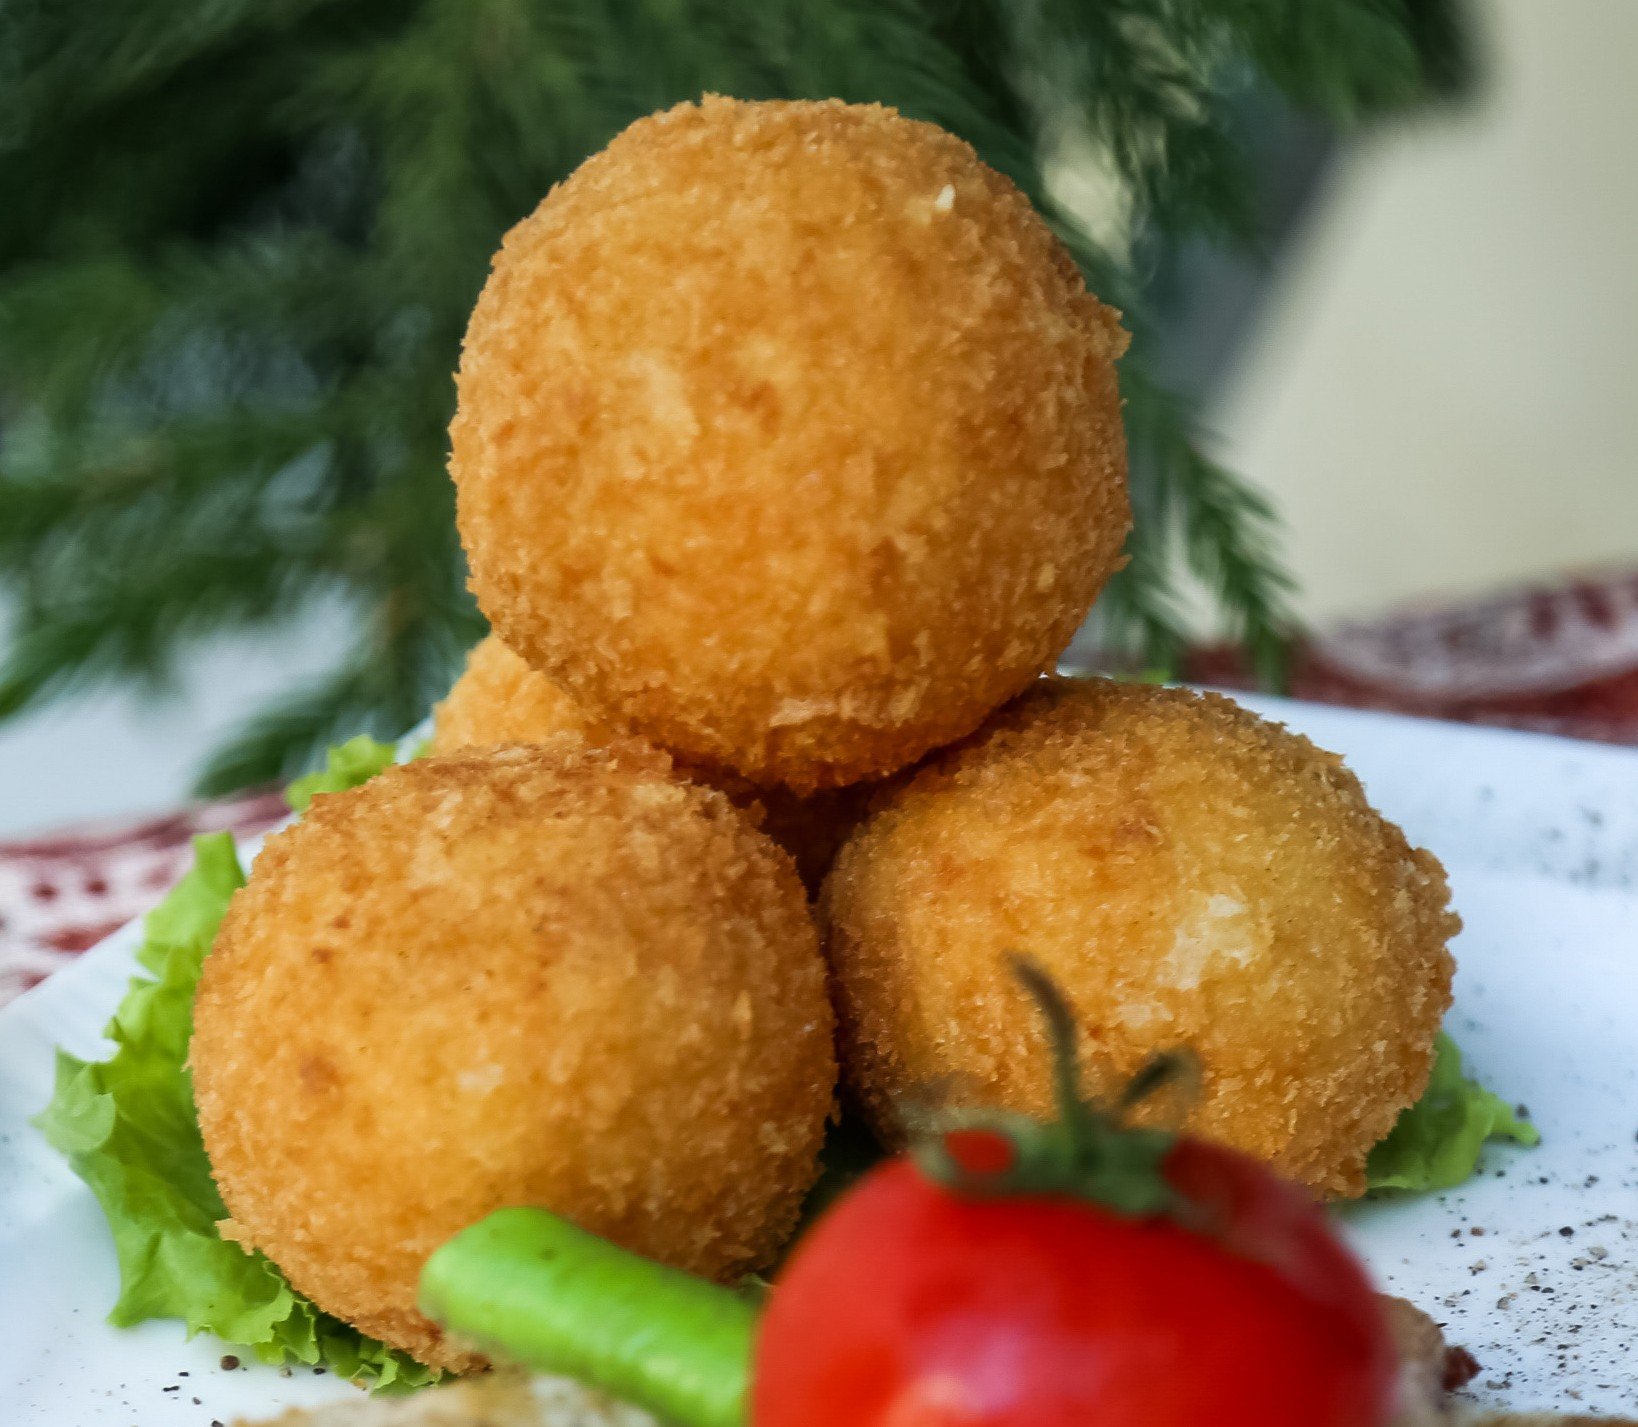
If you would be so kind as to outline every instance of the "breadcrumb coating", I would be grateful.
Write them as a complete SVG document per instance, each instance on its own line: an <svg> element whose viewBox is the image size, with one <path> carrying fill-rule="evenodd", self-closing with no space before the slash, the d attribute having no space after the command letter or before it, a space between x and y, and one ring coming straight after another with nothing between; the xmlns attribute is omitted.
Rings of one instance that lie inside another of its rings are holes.
<svg viewBox="0 0 1638 1427"><path fill-rule="evenodd" d="M1117 563L1130 518L1115 362L1127 343L1116 314L1089 294L1072 260L1022 194L949 133L876 105L707 99L637 121L557 188L506 237L466 333L451 441L460 528L478 601L503 640L599 718L644 735L691 763L806 792L888 774L974 727L1055 661Z"/></svg>
<svg viewBox="0 0 1638 1427"><path fill-rule="evenodd" d="M465 667L444 701L435 710L432 749L436 754L495 744L539 742L563 731L579 732L594 744L620 738L609 726L591 717L562 687L529 665L491 633L469 651ZM751 815L774 841L791 853L806 887L815 894L837 851L862 814L874 790L873 784L860 784L799 796L783 788L759 789L737 776L720 771L695 774L690 775L726 793L730 800Z"/></svg>
<svg viewBox="0 0 1638 1427"><path fill-rule="evenodd" d="M724 1281L767 1262L789 1235L812 1179L836 1078L825 974L807 901L788 859L717 792L681 781L662 754L632 740L597 749L567 734L545 744L415 760L350 792L317 797L300 822L268 840L204 964L190 1055L203 1139L230 1218L225 1233L261 1251L322 1308L432 1365L460 1369L477 1365L416 1311L417 1274L433 1248L496 1207L530 1203L551 1209L639 1253Z"/></svg>
<svg viewBox="0 0 1638 1427"><path fill-rule="evenodd" d="M595 719L561 685L534 670L495 634L488 634L469 650L462 672L444 700L435 707L431 752L441 754L500 744L541 742L563 732L578 733L594 744L605 744L618 738L617 731Z"/></svg>
<svg viewBox="0 0 1638 1427"><path fill-rule="evenodd" d="M945 1092L1036 1114L1049 1109L1046 1051L1037 1013L1006 968L1006 952L1031 955L1055 978L1076 1010L1087 1086L1107 1097L1155 1050L1190 1045L1202 1060L1203 1081L1185 1126L1246 1151L1329 1197L1363 1192L1365 1156L1427 1084L1434 1038L1449 1003L1453 963L1445 943L1459 928L1440 863L1373 810L1341 759L1217 696L1098 680L1050 679L1009 705L969 742L938 757L878 808L842 849L820 899L841 1022L844 1072L880 1129L896 1134L905 1103Z"/></svg>

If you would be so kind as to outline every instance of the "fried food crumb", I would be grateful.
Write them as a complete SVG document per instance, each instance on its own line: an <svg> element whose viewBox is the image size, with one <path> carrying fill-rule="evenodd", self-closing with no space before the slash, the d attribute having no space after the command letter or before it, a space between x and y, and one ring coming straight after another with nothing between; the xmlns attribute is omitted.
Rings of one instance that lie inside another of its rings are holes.
<svg viewBox="0 0 1638 1427"><path fill-rule="evenodd" d="M559 684L532 668L492 632L470 650L462 674L435 711L432 749L436 754L496 744L538 742L564 731L578 732L595 744L619 738L613 729L590 716ZM857 784L801 796L782 788L760 789L733 774L695 772L680 764L678 770L724 792L734 804L751 814L770 837L792 855L805 885L815 894L841 845L862 815L877 785Z"/></svg>
<svg viewBox="0 0 1638 1427"><path fill-rule="evenodd" d="M450 464L475 595L505 643L563 686L594 717L647 737L691 764L805 792L886 775L971 729L1057 658L1114 568L1129 524L1124 441L1114 366L1128 339L1028 199L955 136L880 106L709 98L637 121L560 185L507 236L465 335Z"/></svg>
<svg viewBox="0 0 1638 1427"><path fill-rule="evenodd" d="M319 1307L437 1367L475 1366L416 1311L416 1280L427 1255L456 1232L502 1205L540 1204L635 1251L714 1278L730 1279L769 1260L791 1231L811 1180L833 1092L832 1018L808 902L789 859L719 793L681 780L660 752L632 740L595 747L568 733L542 744L415 760L349 792L318 796L302 820L270 839L232 904L203 970L190 1055L204 1145L240 1243L262 1250Z"/></svg>
<svg viewBox="0 0 1638 1427"><path fill-rule="evenodd" d="M1008 970L1007 952L1026 953L1052 974L1076 1010L1088 1090L1108 1097L1156 1050L1190 1046L1202 1061L1202 1082L1184 1126L1244 1150L1328 1197L1362 1193L1366 1155L1426 1085L1435 1035L1449 1002L1453 962L1445 944L1458 928L1441 866L1370 807L1356 778L1331 754L1219 697L1105 680L1044 680L963 745L937 757L875 811L842 849L820 899L841 1019L844 1073L881 1130L900 1134L904 1105L940 1092L1035 1114L1049 1109L1046 1052L1038 1016Z"/></svg>
<svg viewBox="0 0 1638 1427"><path fill-rule="evenodd" d="M462 671L446 698L435 707L431 751L438 755L498 744L537 743L561 733L578 733L591 743L606 743L619 737L617 731L593 718L561 685L533 669L491 632L469 650Z"/></svg>

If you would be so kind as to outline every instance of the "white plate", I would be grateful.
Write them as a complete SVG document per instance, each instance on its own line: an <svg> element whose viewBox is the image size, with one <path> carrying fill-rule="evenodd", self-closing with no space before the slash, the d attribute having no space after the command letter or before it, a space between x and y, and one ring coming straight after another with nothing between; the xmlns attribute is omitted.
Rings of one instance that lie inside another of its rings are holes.
<svg viewBox="0 0 1638 1427"><path fill-rule="evenodd" d="M1497 1092L1528 1105L1545 1138L1538 1151L1491 1150L1483 1177L1443 1197L1364 1206L1348 1214L1349 1229L1385 1286L1430 1309L1483 1363L1473 1396L1492 1406L1616 1411L1638 1404L1638 1054L1638 752L1259 699L1255 705L1348 756L1379 806L1446 861L1464 919L1454 1028L1473 1066ZM210 1338L186 1342L176 1323L115 1331L102 1320L115 1295L114 1255L94 1200L26 1123L49 1097L53 1046L100 1055L100 1031L131 975L135 932L127 928L0 1013L0 1423L13 1427L191 1427L348 1393L329 1377L219 1366L227 1349Z"/></svg>

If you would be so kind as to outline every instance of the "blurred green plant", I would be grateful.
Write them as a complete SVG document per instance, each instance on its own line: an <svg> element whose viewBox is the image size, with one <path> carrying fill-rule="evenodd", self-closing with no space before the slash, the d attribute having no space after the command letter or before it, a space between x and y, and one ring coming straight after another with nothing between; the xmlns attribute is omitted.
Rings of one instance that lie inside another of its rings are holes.
<svg viewBox="0 0 1638 1427"><path fill-rule="evenodd" d="M0 672L0 718L99 682L163 679L190 640L288 620L312 600L342 597L358 612L358 637L326 678L265 709L209 758L200 787L222 791L295 771L326 743L361 730L392 736L424 715L481 625L466 593L443 458L460 334L500 235L554 183L636 116L702 92L879 100L960 133L1031 196L1073 249L1095 291L1124 310L1137 340L1124 366L1139 522L1130 564L1099 608L1109 639L1146 667L1174 667L1183 641L1172 590L1184 569L1205 582L1268 680L1281 671L1283 578L1264 501L1200 449L1186 404L1155 382L1142 280L1160 246L1191 235L1253 248L1252 181L1232 116L1235 93L1259 77L1342 128L1408 109L1458 89L1466 70L1455 0L344 0L138 0L112 7L53 0L0 0L0 583L15 603L13 635ZM1094 236L1048 179L1066 152L1105 174L1113 219Z"/></svg>

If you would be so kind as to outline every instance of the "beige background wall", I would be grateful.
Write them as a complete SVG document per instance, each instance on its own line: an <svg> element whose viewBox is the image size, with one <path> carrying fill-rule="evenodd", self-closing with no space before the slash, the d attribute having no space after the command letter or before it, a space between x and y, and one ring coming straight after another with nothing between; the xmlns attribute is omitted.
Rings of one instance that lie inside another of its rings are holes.
<svg viewBox="0 0 1638 1427"><path fill-rule="evenodd" d="M1470 591L1601 561L1638 562L1638 0L1489 0L1479 5L1490 76L1487 91L1468 113L1384 136L1346 159L1311 230L1300 243L1258 341L1213 417L1230 461L1272 493L1288 524L1288 552L1302 586L1301 612L1318 619L1367 612L1423 594Z"/></svg>

